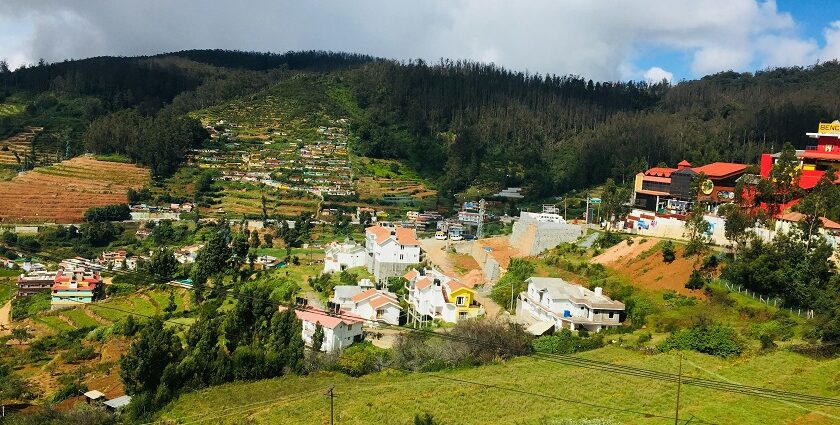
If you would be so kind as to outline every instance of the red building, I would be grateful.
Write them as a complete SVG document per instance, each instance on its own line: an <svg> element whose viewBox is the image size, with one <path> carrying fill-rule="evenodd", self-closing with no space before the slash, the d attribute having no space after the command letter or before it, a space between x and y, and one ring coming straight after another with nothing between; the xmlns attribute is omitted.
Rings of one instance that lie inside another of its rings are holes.
<svg viewBox="0 0 840 425"><path fill-rule="evenodd" d="M835 121L831 123L820 123L816 133L805 133L809 138L816 139L817 145L808 146L803 150L796 150L796 156L800 161L801 167L800 188L807 190L812 189L828 169L840 170L840 121ZM763 178L769 178L771 169L779 157L780 153L762 154L760 165L760 173ZM834 183L840 183L839 179Z"/></svg>
<svg viewBox="0 0 840 425"><path fill-rule="evenodd" d="M734 189L738 178L742 176L748 167L744 164L721 162L716 162L695 168L688 161L682 160L676 168L662 167L654 167L636 175L633 203L635 207L650 211L680 215L684 214L691 210L693 203L695 199L691 192L691 183L700 173L705 174L706 178L700 185L699 199L708 202L714 210L718 205L734 201Z"/></svg>

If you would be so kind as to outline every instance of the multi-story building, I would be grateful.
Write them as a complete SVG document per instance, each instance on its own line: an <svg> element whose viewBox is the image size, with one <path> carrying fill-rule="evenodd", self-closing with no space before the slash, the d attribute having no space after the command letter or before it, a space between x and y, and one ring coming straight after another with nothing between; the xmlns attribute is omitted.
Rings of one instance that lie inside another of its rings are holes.
<svg viewBox="0 0 840 425"><path fill-rule="evenodd" d="M637 174L635 178L633 206L648 211L681 215L691 211L694 201L698 198L709 203L713 208L720 204L732 202L735 198L734 191L737 179L745 173L747 166L743 164L723 162L716 162L695 168L688 161L682 160L676 168L662 167L654 167ZM699 183L700 194L693 194L691 188L693 179L702 174L706 177L703 182Z"/></svg>
<svg viewBox="0 0 840 425"><path fill-rule="evenodd" d="M333 314L311 307L295 310L296 317L302 321L302 339L307 347L313 347L313 337L318 326L322 327L324 334L324 338L319 351L330 352L340 351L356 342L362 342L364 335L362 326L365 320L343 310L339 310L337 314Z"/></svg>
<svg viewBox="0 0 840 425"><path fill-rule="evenodd" d="M553 324L555 329L566 329L577 330L583 328L597 332L604 328L620 326L623 319L625 306L621 302L615 301L604 295L600 287L590 290L582 286L569 283L559 278L532 277L527 280L527 290L519 295L517 305L517 315L529 321L545 322Z"/></svg>
<svg viewBox="0 0 840 425"><path fill-rule="evenodd" d="M355 295L351 299L352 304L349 310L353 313L361 317L370 323L383 322L393 325L399 325L400 315L402 311L396 294L383 290L369 289Z"/></svg>
<svg viewBox="0 0 840 425"><path fill-rule="evenodd" d="M36 271L20 275L17 282L18 286L18 297L24 297L33 295L42 292L49 292L55 282L56 272L40 271Z"/></svg>
<svg viewBox="0 0 840 425"><path fill-rule="evenodd" d="M51 309L53 310L78 306L89 303L97 299L100 295L101 291L100 287L103 283L98 271L88 271L82 268L70 270L59 270L56 274L52 288Z"/></svg>
<svg viewBox="0 0 840 425"><path fill-rule="evenodd" d="M461 320L477 317L483 313L484 309L475 299L475 290L453 278L433 269L410 270L404 277L409 281L406 285L408 290L407 301L409 305L409 323L424 323L431 320L439 320L450 323L455 323Z"/></svg>
<svg viewBox="0 0 840 425"><path fill-rule="evenodd" d="M367 270L374 275L376 282L384 282L390 277L401 276L409 266L415 265L421 262L421 251L420 244L417 239L415 230L401 227L388 227L376 225L366 228L365 250L367 255L366 262Z"/></svg>

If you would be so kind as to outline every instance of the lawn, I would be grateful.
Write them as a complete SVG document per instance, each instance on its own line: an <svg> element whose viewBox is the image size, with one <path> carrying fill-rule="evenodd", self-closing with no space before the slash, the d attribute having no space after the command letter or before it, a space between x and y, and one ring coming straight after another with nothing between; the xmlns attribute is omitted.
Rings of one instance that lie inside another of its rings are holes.
<svg viewBox="0 0 840 425"><path fill-rule="evenodd" d="M537 424L564 418L609 419L617 423L646 424L666 424L674 420L600 407L606 406L673 418L676 389L674 384L551 363L529 358L520 358L506 363L434 373L408 373L389 371L357 378L336 374L318 374L306 377L287 377L248 383L227 384L185 395L162 411L161 419L188 421L212 417L219 423L240 423L246 416L256 423L329 424L329 402L323 393L334 386L336 423L363 424L373 423L410 424L415 414L428 412L445 424L475 424L498 423ZM820 361L785 351L778 352L750 359L726 360L695 353L684 353L683 371L687 375L833 397L840 395L837 383L840 360ZM807 411L812 408L831 415L840 415L840 409L803 406L684 385L681 394L681 419L707 422L768 425L789 423L807 418L814 423L825 423L827 418ZM676 354L644 355L636 351L615 347L608 347L587 353L584 357L675 373L679 361ZM475 382L528 392L532 394L485 387Z"/></svg>
<svg viewBox="0 0 840 425"><path fill-rule="evenodd" d="M76 327L96 327L101 324L86 314L81 308L74 308L72 309L64 310L60 313L74 323Z"/></svg>

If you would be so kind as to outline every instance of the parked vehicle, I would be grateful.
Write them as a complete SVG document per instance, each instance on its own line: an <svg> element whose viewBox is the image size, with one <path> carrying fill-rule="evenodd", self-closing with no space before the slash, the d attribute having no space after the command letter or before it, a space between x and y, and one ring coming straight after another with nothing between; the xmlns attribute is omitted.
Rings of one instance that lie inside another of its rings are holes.
<svg viewBox="0 0 840 425"><path fill-rule="evenodd" d="M463 239L466 240L475 240L477 239L475 235L469 234L465 234L464 236L463 234Z"/></svg>
<svg viewBox="0 0 840 425"><path fill-rule="evenodd" d="M460 241L464 239L464 237L460 234L452 234L454 235L450 235L450 240L455 241Z"/></svg>
<svg viewBox="0 0 840 425"><path fill-rule="evenodd" d="M438 240L446 240L447 238L447 236L445 232L441 231L437 231L435 234L435 239Z"/></svg>

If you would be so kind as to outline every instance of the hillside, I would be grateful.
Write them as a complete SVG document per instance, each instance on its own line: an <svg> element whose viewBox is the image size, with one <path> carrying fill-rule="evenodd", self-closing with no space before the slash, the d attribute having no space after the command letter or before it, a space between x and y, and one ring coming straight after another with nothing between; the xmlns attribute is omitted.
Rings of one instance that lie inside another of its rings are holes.
<svg viewBox="0 0 840 425"><path fill-rule="evenodd" d="M629 82L594 82L575 76L532 75L477 63L445 61L435 64L420 62L401 63L359 55L322 52L296 52L279 55L261 53L203 50L133 58L97 58L34 66L0 75L5 92L0 94L0 137L8 137L35 126L68 139L64 150L76 155L84 150L99 152L98 142L82 144L84 128L92 121L129 108L145 116L189 114L204 121L225 116L242 124L242 136L260 138L260 131L273 127L283 118L291 136L328 116L349 118L352 137L348 146L353 155L401 161L446 194L473 188L485 193L506 186L525 186L531 196L543 197L597 184L610 177L626 183L638 170L663 162L671 165L682 159L700 163L714 160L753 162L761 152L778 149L787 140L802 148L807 142L803 135L818 122L835 120L840 114L840 102L829 94L840 78L840 63L828 62L807 68L778 68L752 74L727 72L670 85ZM137 153L123 152L143 163L157 161ZM167 164L163 173L174 172Z"/></svg>
<svg viewBox="0 0 840 425"><path fill-rule="evenodd" d="M670 417L674 416L675 386L661 382L550 363L530 358L522 358L510 362L468 369L430 373L407 373L388 371L359 378L327 374L224 385L185 395L163 410L158 418L185 422L213 420L218 423L240 423L245 417L257 423L329 424L329 400L323 393L334 386L336 423L349 424L387 423L410 424L415 414L430 413L443 424L465 424L507 423L530 424L549 423L562 418L606 418L624 424L665 424L669 419L595 407L588 403ZM798 354L779 352L747 360L728 361L695 353L684 353L683 370L685 375L837 397L836 379L840 361L820 362ZM763 425L825 423L828 417L810 410L838 416L840 409L816 408L687 386L681 392L681 418L718 423L758 424ZM631 349L607 347L585 354L587 358L675 373L678 365L676 354L644 355ZM476 383L513 389L519 392L486 387Z"/></svg>

